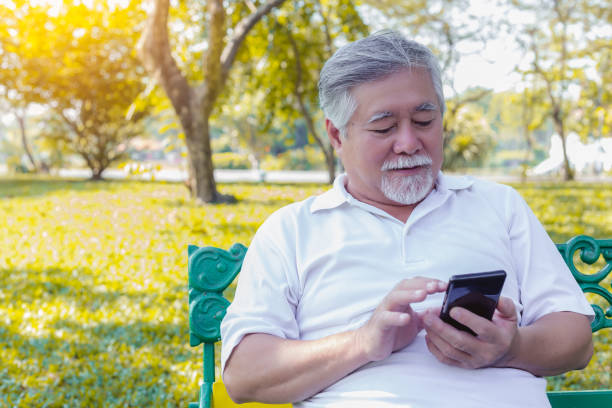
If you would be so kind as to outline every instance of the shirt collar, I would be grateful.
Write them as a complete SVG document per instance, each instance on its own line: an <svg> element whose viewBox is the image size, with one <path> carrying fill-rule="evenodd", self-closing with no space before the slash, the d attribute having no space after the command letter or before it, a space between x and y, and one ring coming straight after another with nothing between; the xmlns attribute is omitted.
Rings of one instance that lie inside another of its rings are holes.
<svg viewBox="0 0 612 408"><path fill-rule="evenodd" d="M449 190L460 190L467 189L473 185L474 179L469 176L451 176L443 174L440 170L436 182L436 189L440 191Z"/></svg>
<svg viewBox="0 0 612 408"><path fill-rule="evenodd" d="M310 209L312 213L321 210L330 209L335 208L349 201L350 195L346 190L345 186L346 178L346 173L342 173L335 178L332 189L331 189L316 197L312 204Z"/></svg>
<svg viewBox="0 0 612 408"><path fill-rule="evenodd" d="M357 201L345 188L347 173L342 173L334 179L333 188L315 198L310 208L312 213L316 212L320 210L331 209L338 207L345 203L349 203ZM439 171L434 190L440 192L454 190L462 190L471 187L475 180L468 176L448 176Z"/></svg>

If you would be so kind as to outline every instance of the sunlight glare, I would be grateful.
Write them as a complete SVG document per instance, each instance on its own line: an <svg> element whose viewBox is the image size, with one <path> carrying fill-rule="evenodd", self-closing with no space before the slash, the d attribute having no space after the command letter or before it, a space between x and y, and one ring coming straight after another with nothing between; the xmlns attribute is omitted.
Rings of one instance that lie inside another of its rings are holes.
<svg viewBox="0 0 612 408"><path fill-rule="evenodd" d="M12 1L8 0L0 0L0 6L5 7L11 10L15 10L15 5Z"/></svg>

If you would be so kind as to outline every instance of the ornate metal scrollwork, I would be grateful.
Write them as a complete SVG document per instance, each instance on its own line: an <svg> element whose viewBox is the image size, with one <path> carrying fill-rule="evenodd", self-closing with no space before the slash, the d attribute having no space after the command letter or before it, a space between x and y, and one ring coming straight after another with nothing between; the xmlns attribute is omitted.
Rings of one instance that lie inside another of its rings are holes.
<svg viewBox="0 0 612 408"><path fill-rule="evenodd" d="M199 247L190 245L188 249L189 301L190 345L196 346L202 343L214 343L220 340L220 324L230 303L223 297L222 293L232 282L240 271L247 248L241 244L235 244L227 251L213 247Z"/></svg>
<svg viewBox="0 0 612 408"><path fill-rule="evenodd" d="M227 251L213 247L202 247L190 246L188 266L189 270L189 287L208 292L221 292L230 285L240 270L247 248L241 244L235 244Z"/></svg>
<svg viewBox="0 0 612 408"><path fill-rule="evenodd" d="M193 347L199 345L202 341L208 343L213 343L220 340L220 324L225 314L230 302L220 295L215 293L201 293L196 295L189 305L190 327L191 334L197 336L196 344L191 344Z"/></svg>
<svg viewBox="0 0 612 408"><path fill-rule="evenodd" d="M592 331L594 332L603 328L612 327L612 293L602 285L607 285L603 281L606 279L612 270L612 240L600 240L584 235L580 235L570 239L564 244L558 244L557 246L565 261L584 293L593 293L601 297L607 304L607 310L596 304L592 304L595 314L595 319L592 323ZM605 264L600 270L592 274L585 274L578 270L574 262L574 255L576 251L580 251L579 255L581 261L588 265L592 265L599 260L600 256L603 257ZM610 282L606 283L612 287Z"/></svg>

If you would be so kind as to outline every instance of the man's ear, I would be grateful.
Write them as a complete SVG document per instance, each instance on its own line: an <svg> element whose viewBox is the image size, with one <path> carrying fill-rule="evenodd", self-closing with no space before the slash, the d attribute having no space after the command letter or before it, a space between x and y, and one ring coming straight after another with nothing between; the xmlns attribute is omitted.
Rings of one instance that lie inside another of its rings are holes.
<svg viewBox="0 0 612 408"><path fill-rule="evenodd" d="M332 146L337 153L341 150L342 146L342 138L339 129L335 127L331 120L325 119L325 124L329 140Z"/></svg>

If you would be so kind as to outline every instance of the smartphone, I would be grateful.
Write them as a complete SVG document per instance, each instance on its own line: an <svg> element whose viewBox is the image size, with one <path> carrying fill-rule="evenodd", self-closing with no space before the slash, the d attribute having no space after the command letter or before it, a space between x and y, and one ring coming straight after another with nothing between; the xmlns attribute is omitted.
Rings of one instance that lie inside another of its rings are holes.
<svg viewBox="0 0 612 408"><path fill-rule="evenodd" d="M487 319L491 320L497 304L506 276L506 272L502 270L456 275L452 276L448 284L440 315L441 319L458 329L476 335L471 329L451 318L449 314L450 310L454 307L459 306L469 310L474 313Z"/></svg>

